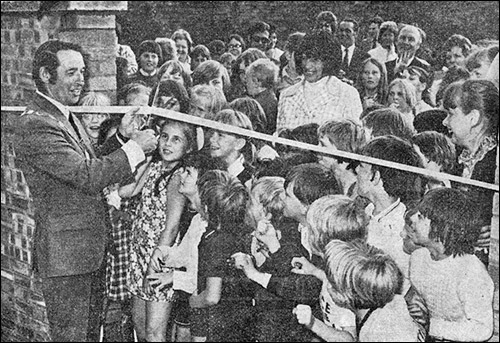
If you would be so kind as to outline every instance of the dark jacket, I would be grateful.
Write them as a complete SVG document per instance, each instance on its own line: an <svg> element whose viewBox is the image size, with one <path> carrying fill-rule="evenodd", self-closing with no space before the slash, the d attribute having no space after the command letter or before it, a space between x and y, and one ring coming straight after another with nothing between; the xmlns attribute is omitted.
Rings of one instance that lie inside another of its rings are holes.
<svg viewBox="0 0 500 343"><path fill-rule="evenodd" d="M101 266L107 241L108 219L107 206L102 198L102 190L107 186L127 179L133 176L126 154L121 148L102 158L97 157L85 132L78 119L73 115L76 131L60 110L42 96L35 94L34 100L19 118L15 130L15 149L19 164L25 176L34 202L36 227L34 241L34 259L42 277L68 276L93 272Z"/></svg>
<svg viewBox="0 0 500 343"><path fill-rule="evenodd" d="M362 62L368 58L370 57L370 55L360 47L356 46L355 46L349 65L347 70L343 70L346 74L346 78L355 82L356 82L361 66ZM343 45L341 49L344 49Z"/></svg>

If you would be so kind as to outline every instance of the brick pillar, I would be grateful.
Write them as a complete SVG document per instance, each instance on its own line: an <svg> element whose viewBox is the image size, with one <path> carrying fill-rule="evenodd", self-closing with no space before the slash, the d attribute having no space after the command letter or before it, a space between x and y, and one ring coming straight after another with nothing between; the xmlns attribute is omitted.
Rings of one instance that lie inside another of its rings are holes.
<svg viewBox="0 0 500 343"><path fill-rule="evenodd" d="M89 72L88 86L90 91L102 92L109 96L113 104L116 99L116 73L115 54L117 43L117 37L115 31L115 12L127 9L127 1L68 1L66 11L61 20L61 26L58 37L59 39L77 43L81 45L84 51L88 54L87 65Z"/></svg>

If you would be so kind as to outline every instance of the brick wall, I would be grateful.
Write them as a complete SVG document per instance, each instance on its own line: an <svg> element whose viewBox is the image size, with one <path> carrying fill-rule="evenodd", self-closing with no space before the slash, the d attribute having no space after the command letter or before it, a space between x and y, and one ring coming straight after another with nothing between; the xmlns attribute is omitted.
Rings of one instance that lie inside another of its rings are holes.
<svg viewBox="0 0 500 343"><path fill-rule="evenodd" d="M2 47L1 90L1 106L25 106L30 99L35 89L31 74L32 59L38 46L48 40L50 34L55 33L54 38L80 43L89 54L88 65L90 77L88 84L88 90L106 93L111 99L115 100L116 86L115 48L117 43L115 31L115 11L126 10L128 4L123 1L82 1L58 1L49 20L39 21L35 15L40 5L40 1L2 1L1 40ZM1 275L2 279L1 300L2 323L1 340L14 342L33 341L39 342L50 341L45 306L41 290L41 282L31 270L32 254L31 244L34 227L32 202L29 195L29 191L22 172L15 165L15 152L12 147L11 130L12 122L19 113L11 113L1 110L1 156L2 170L1 211L2 215L1 226ZM48 24L60 24L60 27L52 27Z"/></svg>

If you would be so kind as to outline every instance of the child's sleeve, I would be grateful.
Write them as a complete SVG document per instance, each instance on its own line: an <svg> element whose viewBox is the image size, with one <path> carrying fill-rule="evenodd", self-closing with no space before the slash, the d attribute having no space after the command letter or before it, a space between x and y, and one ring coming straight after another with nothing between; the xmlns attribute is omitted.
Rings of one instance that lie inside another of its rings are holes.
<svg viewBox="0 0 500 343"><path fill-rule="evenodd" d="M478 263L465 271L458 291L458 295L463 306L464 317L460 320L456 321L449 321L439 318L431 318L429 334L433 336L433 332L440 333L440 336L452 341L487 341L491 336L493 332L493 303L494 285L492 280L481 262L477 261Z"/></svg>

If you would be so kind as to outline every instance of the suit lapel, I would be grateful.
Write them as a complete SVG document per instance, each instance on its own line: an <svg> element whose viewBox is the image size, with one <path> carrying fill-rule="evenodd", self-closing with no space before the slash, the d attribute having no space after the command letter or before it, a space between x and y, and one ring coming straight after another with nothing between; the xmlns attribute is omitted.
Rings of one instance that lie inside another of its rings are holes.
<svg viewBox="0 0 500 343"><path fill-rule="evenodd" d="M47 115L57 122L58 126L66 132L69 138L73 141L73 145L74 145L80 149L82 154L86 156L93 153L93 149L86 149L85 145L80 138L82 133L77 133L71 124L66 117L56 106L40 96L36 94L35 102ZM76 126L81 125L78 120L75 120ZM81 127L81 131L83 131L83 127Z"/></svg>

